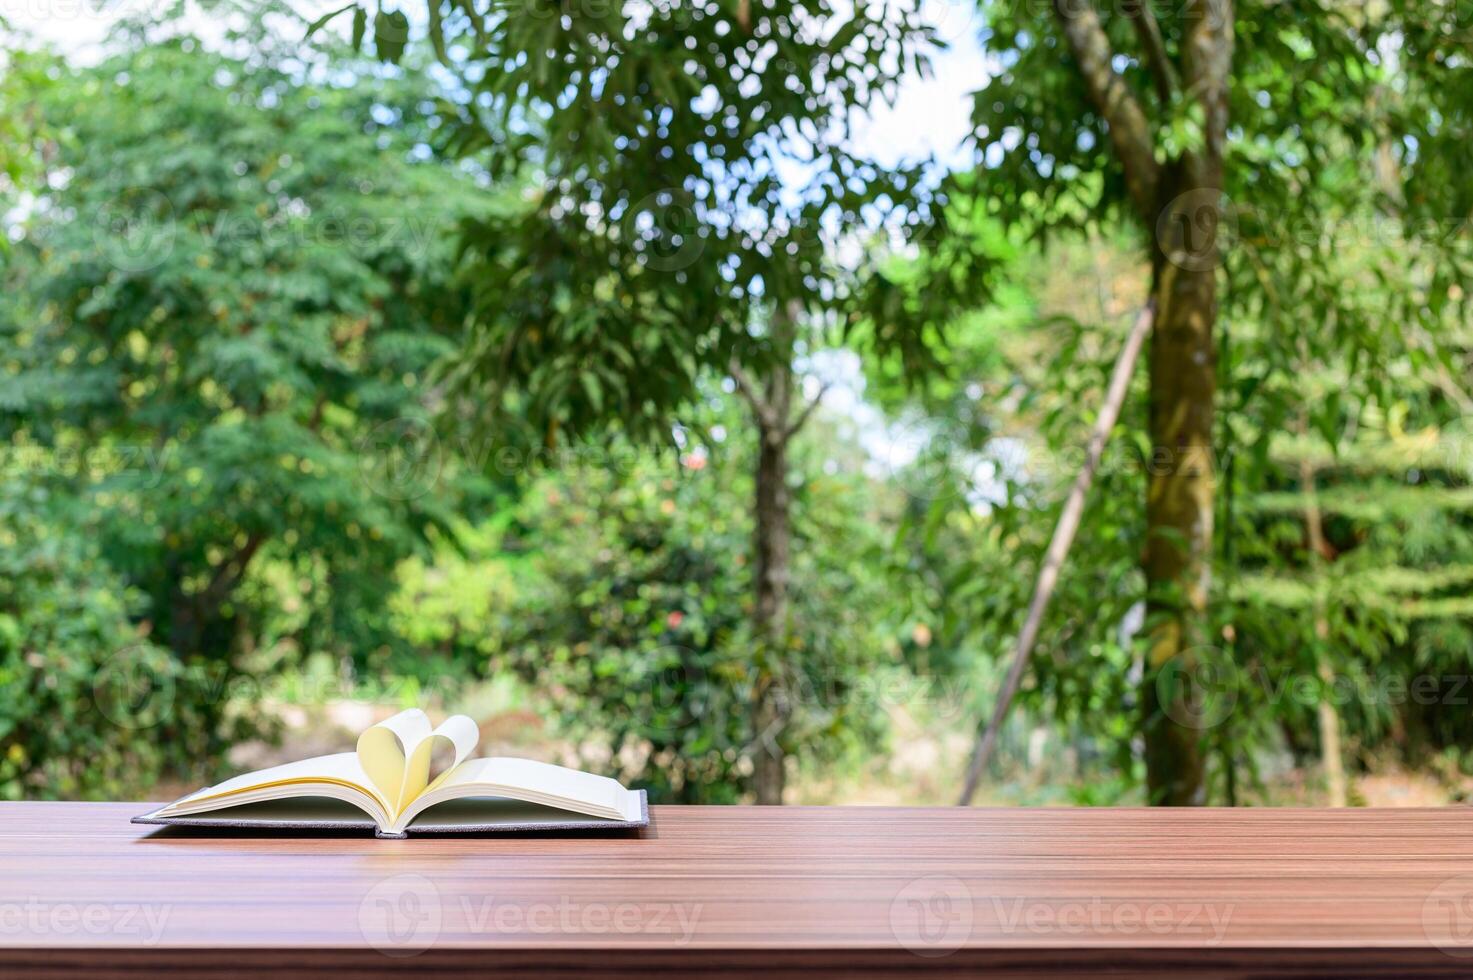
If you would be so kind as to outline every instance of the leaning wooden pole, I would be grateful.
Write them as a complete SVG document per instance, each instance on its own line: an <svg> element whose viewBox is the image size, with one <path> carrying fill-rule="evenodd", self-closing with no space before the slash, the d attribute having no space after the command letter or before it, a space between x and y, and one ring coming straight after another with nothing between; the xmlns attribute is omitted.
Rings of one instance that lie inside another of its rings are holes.
<svg viewBox="0 0 1473 980"><path fill-rule="evenodd" d="M1104 401L1091 434L1085 461L1071 488L1043 561L1024 625L1019 635L1010 666L990 718L974 747L959 804L969 806L992 754L1003 721L1020 684L1058 578L1059 572L1071 546L1083 514L1085 500L1102 456L1104 447L1119 415L1136 362L1154 321L1155 307L1152 299L1139 313L1116 360Z"/></svg>
<svg viewBox="0 0 1473 980"><path fill-rule="evenodd" d="M1317 500L1316 476L1313 464L1307 455L1299 463L1301 491L1305 498L1305 521L1311 574L1315 576L1315 637L1321 648L1316 650L1317 671L1323 685L1317 708L1322 755L1329 805L1333 807L1346 807L1348 799L1340 736L1340 724L1337 709L1330 699L1333 683L1333 673L1324 651L1324 645L1329 633L1329 625L1318 580L1327 550L1323 529L1322 515ZM1302 437L1308 433L1308 419L1301 413L1299 430Z"/></svg>

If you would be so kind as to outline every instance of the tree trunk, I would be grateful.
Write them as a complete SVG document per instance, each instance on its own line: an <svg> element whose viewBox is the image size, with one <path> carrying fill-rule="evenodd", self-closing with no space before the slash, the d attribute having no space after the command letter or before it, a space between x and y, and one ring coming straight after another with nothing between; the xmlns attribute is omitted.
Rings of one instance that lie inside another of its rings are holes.
<svg viewBox="0 0 1473 980"><path fill-rule="evenodd" d="M757 461L755 523L755 630L760 646L752 708L755 743L753 779L757 804L781 805L785 780L785 755L779 739L790 712L783 681L789 568L790 522L787 481L787 441L783 434L758 424L761 442Z"/></svg>
<svg viewBox="0 0 1473 980"><path fill-rule="evenodd" d="M1214 720L1200 701L1203 672L1215 669L1207 660L1207 607L1214 514L1213 433L1217 354L1213 334L1217 306L1215 257L1204 253L1204 234L1216 235L1215 196L1195 200L1206 182L1200 172L1192 180L1180 179L1193 168L1179 167L1162 180L1163 221L1158 226L1159 251L1154 262L1153 293L1157 309L1149 358L1149 427L1153 451L1148 466L1144 568L1147 585L1148 650L1143 692L1145 756L1150 802L1160 805L1202 805L1205 801L1203 728Z"/></svg>
<svg viewBox="0 0 1473 980"><path fill-rule="evenodd" d="M754 632L757 643L751 708L754 740L753 759L753 784L756 804L781 805L785 783L785 753L780 739L792 712L786 685L787 605L791 527L788 482L788 445L794 429L790 423L793 379L791 353L794 325L792 311L779 310L773 315L773 341L778 353L763 379L763 391L752 400L759 441L755 475L754 570Z"/></svg>
<svg viewBox="0 0 1473 980"><path fill-rule="evenodd" d="M1216 359L1213 332L1217 304L1216 277L1221 247L1219 221L1227 216L1221 195L1228 128L1228 93L1234 42L1233 0L1183 0L1176 63L1172 63L1150 4L1134 4L1128 11L1164 112L1178 93L1202 109L1202 144L1165 162L1154 141L1152 121L1118 70L1111 40L1090 0L1053 0L1057 21L1094 108L1108 124L1107 132L1129 196L1149 233L1154 232L1153 295L1156 311L1149 362L1151 457L1147 477L1147 537L1143 565L1147 582L1148 648L1143 693L1143 725L1148 786L1152 803L1186 805L1205 802L1201 704L1197 703L1206 634L1214 498L1212 452Z"/></svg>

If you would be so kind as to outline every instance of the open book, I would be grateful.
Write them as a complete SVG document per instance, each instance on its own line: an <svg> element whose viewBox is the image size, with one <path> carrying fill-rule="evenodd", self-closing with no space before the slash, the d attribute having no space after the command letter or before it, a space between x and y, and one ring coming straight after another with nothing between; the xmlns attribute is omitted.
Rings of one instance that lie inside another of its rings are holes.
<svg viewBox="0 0 1473 980"><path fill-rule="evenodd" d="M363 731L355 751L317 757L238 776L133 819L135 823L193 826L298 829L375 829L379 837L404 837L409 834L557 829L623 829L648 825L645 791L630 791L615 780L559 766L516 758L469 758L480 738L476 724L464 715L452 716L433 729L425 712L411 708Z"/></svg>

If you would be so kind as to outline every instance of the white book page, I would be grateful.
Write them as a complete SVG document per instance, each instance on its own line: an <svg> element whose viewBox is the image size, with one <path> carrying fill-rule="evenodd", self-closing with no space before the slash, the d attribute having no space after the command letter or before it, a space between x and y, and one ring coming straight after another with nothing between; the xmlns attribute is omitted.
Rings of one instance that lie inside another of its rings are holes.
<svg viewBox="0 0 1473 980"><path fill-rule="evenodd" d="M421 812L439 802L477 796L501 796L555 807L606 819L633 820L639 818L639 798L613 779L551 764L516 758L499 757L469 760L453 771L437 789L418 800L404 812L396 823L400 827L408 825Z"/></svg>
<svg viewBox="0 0 1473 980"><path fill-rule="evenodd" d="M519 758L493 757L469 761L446 782L446 788L485 785L517 788L575 803L624 812L622 804L627 791L613 779L557 765Z"/></svg>
<svg viewBox="0 0 1473 980"><path fill-rule="evenodd" d="M459 769L475 750L479 741L479 728L472 719L464 715L455 715L448 718L432 732L430 740L440 739L447 743L451 750L451 757L446 768L440 772L428 771L431 778L425 789L432 790L446 782L453 773ZM426 766L430 763L430 747L417 750L426 752Z"/></svg>
<svg viewBox="0 0 1473 980"><path fill-rule="evenodd" d="M232 805L225 798L285 784L297 784L315 781L345 783L370 796L374 795L368 785L368 781L355 752L346 752L307 759L240 775L210 787L202 789L164 808L161 813L197 808L202 804L218 800L218 806Z"/></svg>

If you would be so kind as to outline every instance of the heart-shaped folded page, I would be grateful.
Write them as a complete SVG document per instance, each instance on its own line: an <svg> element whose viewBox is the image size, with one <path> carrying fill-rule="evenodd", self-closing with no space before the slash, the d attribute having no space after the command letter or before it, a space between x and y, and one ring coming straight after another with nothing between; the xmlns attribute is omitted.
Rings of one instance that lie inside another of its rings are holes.
<svg viewBox="0 0 1473 980"><path fill-rule="evenodd" d="M356 750L359 763L392 815L396 815L423 793L436 787L473 752L480 734L472 719L462 715L451 716L433 730L426 714L418 709L408 709L362 732Z"/></svg>

